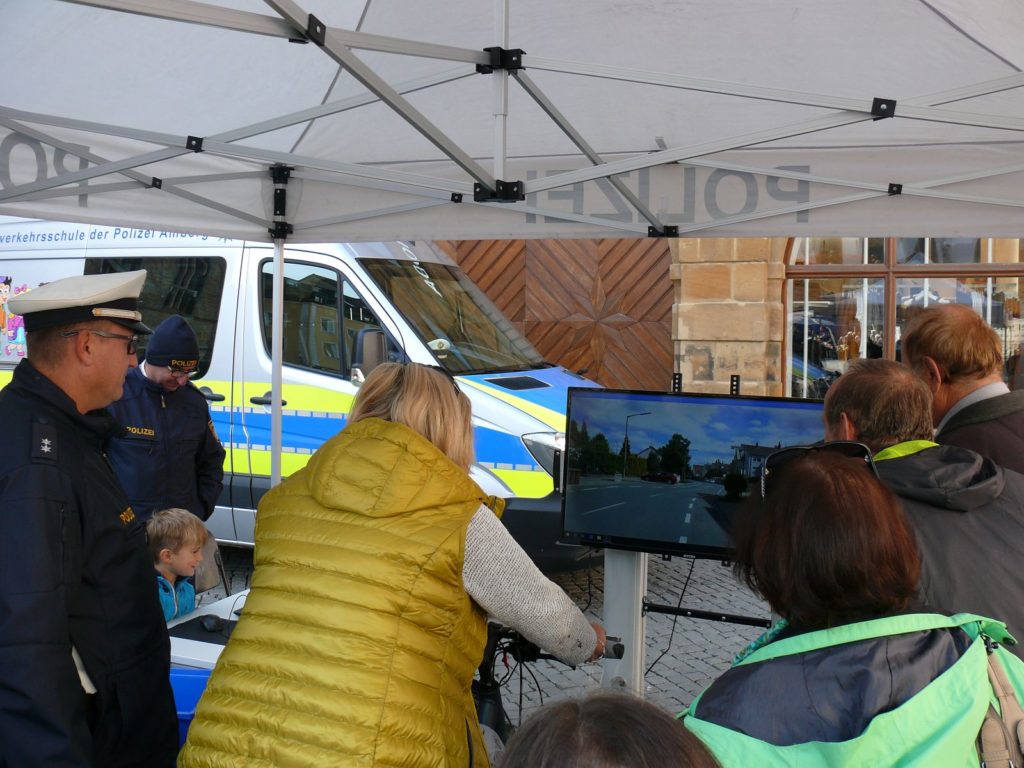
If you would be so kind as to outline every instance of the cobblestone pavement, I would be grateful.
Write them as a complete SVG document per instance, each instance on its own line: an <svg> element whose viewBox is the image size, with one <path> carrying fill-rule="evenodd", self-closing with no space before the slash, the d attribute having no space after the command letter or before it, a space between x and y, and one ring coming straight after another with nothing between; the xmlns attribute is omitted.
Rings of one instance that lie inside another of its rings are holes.
<svg viewBox="0 0 1024 768"><path fill-rule="evenodd" d="M756 627L650 613L647 618L645 697L674 713L680 711L721 672L727 669L734 655L763 631ZM650 602L677 605L682 589L682 607L745 616L768 617L768 606L735 580L730 569L717 561L676 558L665 560L650 556L647 596ZM520 675L516 672L504 690L505 708L514 722L518 722L521 696L523 717L544 703L563 697L582 695L600 687L601 668L600 664L588 664L572 669L558 663L544 660L528 665L520 686ZM558 575L554 578L590 617L600 621L603 599L603 568L599 567ZM233 593L248 587L252 569L252 549L224 547L222 553ZM224 597L224 589L218 588L200 595L200 603L208 603Z"/></svg>

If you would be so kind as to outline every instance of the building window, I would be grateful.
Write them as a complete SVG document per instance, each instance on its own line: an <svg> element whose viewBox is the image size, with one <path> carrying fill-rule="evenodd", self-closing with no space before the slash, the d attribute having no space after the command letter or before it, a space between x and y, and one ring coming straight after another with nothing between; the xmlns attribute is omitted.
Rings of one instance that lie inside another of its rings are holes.
<svg viewBox="0 0 1024 768"><path fill-rule="evenodd" d="M787 324L784 345L787 393L797 397L820 398L852 359L876 357L899 359L901 328L919 309L936 304L957 303L969 305L990 323L1002 339L1005 364L1004 376L1012 388L1024 383L1024 371L1017 373L1021 350L1020 286L1024 273L1024 241L963 238L793 238L788 245L785 297Z"/></svg>

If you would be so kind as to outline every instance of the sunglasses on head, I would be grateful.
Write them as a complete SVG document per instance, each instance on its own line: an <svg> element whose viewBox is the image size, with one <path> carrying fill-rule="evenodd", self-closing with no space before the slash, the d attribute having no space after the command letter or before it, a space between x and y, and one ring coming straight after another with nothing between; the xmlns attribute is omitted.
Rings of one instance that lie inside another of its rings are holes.
<svg viewBox="0 0 1024 768"><path fill-rule="evenodd" d="M873 461L870 448L863 443L852 441L832 441L810 446L794 446L777 450L766 457L761 469L760 480L761 499L766 499L768 478L775 471L788 462L816 451L822 451L833 453L852 458L862 459L874 474L878 478L877 469Z"/></svg>

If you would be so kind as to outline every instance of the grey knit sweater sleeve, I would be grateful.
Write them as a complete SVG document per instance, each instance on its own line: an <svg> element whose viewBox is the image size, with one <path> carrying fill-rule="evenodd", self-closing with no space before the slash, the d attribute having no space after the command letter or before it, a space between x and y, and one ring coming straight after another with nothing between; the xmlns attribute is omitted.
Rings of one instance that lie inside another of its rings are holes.
<svg viewBox="0 0 1024 768"><path fill-rule="evenodd" d="M463 577L465 589L479 606L496 620L519 631L529 640L568 664L576 665L589 659L596 645L596 635L589 622L562 589L544 576L492 512L482 505L472 518L467 530Z"/></svg>

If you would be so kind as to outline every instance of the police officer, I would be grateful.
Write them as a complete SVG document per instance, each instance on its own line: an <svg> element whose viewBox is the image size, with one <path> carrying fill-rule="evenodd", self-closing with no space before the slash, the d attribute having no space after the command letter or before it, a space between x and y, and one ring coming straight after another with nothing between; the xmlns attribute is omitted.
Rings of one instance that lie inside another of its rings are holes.
<svg viewBox="0 0 1024 768"><path fill-rule="evenodd" d="M128 371L122 398L110 406L111 414L125 427L124 432L110 443L109 457L128 495L135 514L144 521L161 509L172 507L187 509L204 521L210 517L222 489L224 450L214 430L206 399L188 379L198 371L199 345L194 331L183 317L174 314L155 328L146 348L144 362Z"/></svg>
<svg viewBox="0 0 1024 768"><path fill-rule="evenodd" d="M5 434L0 444L0 766L173 766L177 749L177 720L169 679L169 641L156 590L144 532L102 450L116 423L103 408L121 395L125 372L134 365L139 333L148 333L136 303L147 273L139 271L69 278L50 283L9 300L9 311L24 316L29 354L14 371L12 381L0 393L0 420Z"/></svg>

